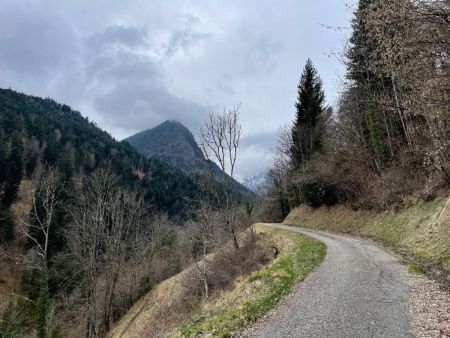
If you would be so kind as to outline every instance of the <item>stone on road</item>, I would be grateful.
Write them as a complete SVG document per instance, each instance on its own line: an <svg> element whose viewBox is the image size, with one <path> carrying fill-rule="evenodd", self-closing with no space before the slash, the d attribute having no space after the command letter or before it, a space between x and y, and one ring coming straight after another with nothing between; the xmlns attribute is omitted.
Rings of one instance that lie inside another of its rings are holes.
<svg viewBox="0 0 450 338"><path fill-rule="evenodd" d="M405 271L396 258L367 241L355 238L282 225L273 225L274 227L297 231L324 242L327 246L327 255L321 266L304 281L297 288L280 306L276 311L260 321L251 330L250 337L306 337L310 338L319 337L385 337L390 338L411 337L407 306L408 287L405 281Z"/></svg>

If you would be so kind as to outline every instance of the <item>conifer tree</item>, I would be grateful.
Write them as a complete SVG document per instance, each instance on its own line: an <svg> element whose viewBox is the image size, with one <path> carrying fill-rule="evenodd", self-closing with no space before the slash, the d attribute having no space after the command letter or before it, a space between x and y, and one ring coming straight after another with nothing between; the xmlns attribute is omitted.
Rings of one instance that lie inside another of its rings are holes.
<svg viewBox="0 0 450 338"><path fill-rule="evenodd" d="M10 154L9 154L7 175L5 184L3 200L3 204L8 208L16 198L22 176L23 168L23 145L22 140L20 135L16 133L12 137Z"/></svg>
<svg viewBox="0 0 450 338"><path fill-rule="evenodd" d="M3 188L7 177L8 159L8 158L5 145L2 137L1 136L1 129L0 131L0 196L2 196L3 192Z"/></svg>
<svg viewBox="0 0 450 338"><path fill-rule="evenodd" d="M39 296L37 302L37 323L36 338L48 338L48 317L50 301L48 285L48 275L47 268L48 267L44 266L41 272L41 276L39 292Z"/></svg>
<svg viewBox="0 0 450 338"><path fill-rule="evenodd" d="M308 59L302 74L298 88L298 98L295 105L296 109L296 117L292 131L291 157L294 168L299 168L303 162L311 158L312 155L321 148L322 143L320 131L318 127L321 114L324 109L324 102L325 98L321 80L311 60Z"/></svg>
<svg viewBox="0 0 450 338"><path fill-rule="evenodd" d="M346 53L347 63L347 78L352 81L353 86L353 90L357 92L360 99L361 110L365 116L366 123L363 127L367 140L367 144L370 144L378 170L383 170L386 160L384 152L384 142L383 142L385 131L381 124L381 118L375 104L376 98L386 87L389 80L387 76L381 76L374 73L371 64L378 43L369 32L367 17L370 6L373 0L359 0L358 7L352 20L352 34L349 40L350 46Z"/></svg>
<svg viewBox="0 0 450 338"><path fill-rule="evenodd" d="M371 1L372 0L359 0L358 7L352 20L352 34L349 40L350 46L346 53L347 63L346 61L347 69L347 79L354 81L358 85L365 85L373 79L373 75L369 69L369 56L373 51L375 41L370 40L366 25L365 14Z"/></svg>

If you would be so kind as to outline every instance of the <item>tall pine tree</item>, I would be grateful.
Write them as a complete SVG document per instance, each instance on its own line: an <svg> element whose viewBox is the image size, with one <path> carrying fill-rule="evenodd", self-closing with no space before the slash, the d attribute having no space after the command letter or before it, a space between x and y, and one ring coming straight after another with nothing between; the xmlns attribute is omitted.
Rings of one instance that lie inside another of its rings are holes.
<svg viewBox="0 0 450 338"><path fill-rule="evenodd" d="M7 178L8 161L8 157L6 149L6 145L4 141L2 136L1 129L0 130L0 198L3 194L3 188Z"/></svg>
<svg viewBox="0 0 450 338"><path fill-rule="evenodd" d="M358 8L356 11L352 20L352 34L349 40L350 46L346 52L347 78L355 82L357 86L364 85L373 80L373 75L369 69L369 57L373 50L375 42L370 39L366 25L365 13L368 9L371 0L360 0L358 4Z"/></svg>
<svg viewBox="0 0 450 338"><path fill-rule="evenodd" d="M374 11L373 0L359 0L357 9L351 22L352 28L352 34L349 40L349 47L345 52L347 71L347 78L352 81L358 88L366 91L368 95L382 90L390 86L391 80L389 75L384 73L380 73L380 68L376 65L378 58L377 51L380 41L375 38L373 34L370 34L370 28L369 24L370 18L370 13Z"/></svg>
<svg viewBox="0 0 450 338"><path fill-rule="evenodd" d="M11 148L8 161L8 173L5 182L4 192L3 199L3 204L8 208L16 198L22 177L23 169L23 143L20 134L15 133L12 138L11 144Z"/></svg>
<svg viewBox="0 0 450 338"><path fill-rule="evenodd" d="M371 4L374 0L359 0L358 7L352 20L352 34L349 40L350 46L346 53L347 78L353 82L352 90L358 93L360 109L365 115L364 121L366 122L363 126L367 144L371 145L371 150L373 154L378 170L382 170L385 165L384 143L385 131L381 125L381 118L380 113L376 107L375 102L377 97L386 87L390 81L388 77L375 74L371 65L375 52L376 47L378 42L371 37L368 30L366 18Z"/></svg>
<svg viewBox="0 0 450 338"><path fill-rule="evenodd" d="M322 82L311 60L308 59L302 74L298 88L298 98L295 105L296 109L296 118L292 130L291 158L295 169L297 169L317 151L321 149L322 143L320 130L318 128L321 115L324 109L325 96L322 87Z"/></svg>

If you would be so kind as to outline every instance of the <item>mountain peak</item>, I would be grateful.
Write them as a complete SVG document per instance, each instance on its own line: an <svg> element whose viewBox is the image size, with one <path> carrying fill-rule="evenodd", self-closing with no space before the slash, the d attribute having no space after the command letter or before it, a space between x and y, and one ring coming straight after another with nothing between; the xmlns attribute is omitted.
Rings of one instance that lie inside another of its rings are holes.
<svg viewBox="0 0 450 338"><path fill-rule="evenodd" d="M193 135L183 124L175 120L168 120L153 128L134 135L124 140L145 156L149 158L153 157L163 161L189 174L203 174L213 169L213 174L217 180L221 182L232 180L234 185L241 191L249 191L243 186L235 181L225 173L215 164L206 160Z"/></svg>
<svg viewBox="0 0 450 338"><path fill-rule="evenodd" d="M196 142L195 138L188 128L184 126L181 122L174 120L168 120L155 127L136 134L126 139L124 139L146 157L155 157L164 161L188 173L191 166L196 166L196 162L204 162L204 157Z"/></svg>
<svg viewBox="0 0 450 338"><path fill-rule="evenodd" d="M166 121L151 129L148 129L147 132L149 131L153 132L157 131L162 132L175 132L184 134L184 135L194 139L194 137L187 127L185 126L180 122L176 120L166 120Z"/></svg>

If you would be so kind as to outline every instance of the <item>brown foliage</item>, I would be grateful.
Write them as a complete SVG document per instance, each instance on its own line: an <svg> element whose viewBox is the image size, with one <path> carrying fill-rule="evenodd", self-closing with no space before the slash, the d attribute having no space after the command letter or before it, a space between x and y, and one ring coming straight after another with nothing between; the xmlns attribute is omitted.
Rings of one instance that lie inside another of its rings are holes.
<svg viewBox="0 0 450 338"><path fill-rule="evenodd" d="M186 296L190 299L195 299L199 297L207 298L224 290L230 289L238 277L247 276L258 269L272 259L274 254L272 248L275 246L268 237L263 234L256 234L252 229L245 232L240 240L240 246L237 251L230 241L220 247L213 253L200 262L201 266L206 265L208 289L210 294L206 297L204 285L205 277L202 270L194 268L187 274L183 283L186 291Z"/></svg>

